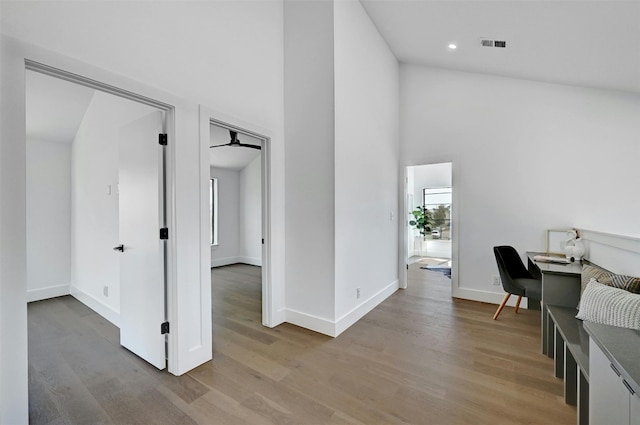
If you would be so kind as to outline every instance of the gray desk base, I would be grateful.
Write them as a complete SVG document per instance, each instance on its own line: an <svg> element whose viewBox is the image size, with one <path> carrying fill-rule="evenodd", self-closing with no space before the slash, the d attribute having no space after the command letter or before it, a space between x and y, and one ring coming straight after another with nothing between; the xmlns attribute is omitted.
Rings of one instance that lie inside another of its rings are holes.
<svg viewBox="0 0 640 425"><path fill-rule="evenodd" d="M566 403L577 406L577 425L587 425L589 421L589 347L588 343L589 337L580 320L575 319L576 310L572 307L547 306L548 320L552 327L553 347L550 351L553 355L554 361L554 376L564 379L564 398Z"/></svg>
<svg viewBox="0 0 640 425"><path fill-rule="evenodd" d="M542 299L543 304L541 314L541 343L542 353L552 358L554 354L554 342L553 325L548 316L548 311L546 306L550 305L575 308L578 303L580 295L580 275L566 275L543 273L542 278Z"/></svg>
<svg viewBox="0 0 640 425"><path fill-rule="evenodd" d="M542 285L541 332L541 345L542 353L552 358L554 354L553 331L553 324L550 323L547 312L546 306L551 305L569 307L577 307L580 296L580 280L583 263L589 263L585 261L567 264L541 263L537 263L533 259L536 255L545 253L535 252L527 252L528 266L529 272L535 277L541 279Z"/></svg>

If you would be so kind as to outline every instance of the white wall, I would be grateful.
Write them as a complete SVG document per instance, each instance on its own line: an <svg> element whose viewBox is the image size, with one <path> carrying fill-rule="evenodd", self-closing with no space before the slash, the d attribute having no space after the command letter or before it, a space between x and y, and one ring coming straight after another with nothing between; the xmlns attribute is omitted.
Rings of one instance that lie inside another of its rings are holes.
<svg viewBox="0 0 640 425"><path fill-rule="evenodd" d="M169 336L170 355L169 368L175 373L182 373L210 357L210 303L206 298L210 275L208 264L209 249L205 240L207 170L200 166L201 147L198 142L198 103L263 127L271 137L271 201L273 266L271 270L275 298L284 305L284 189L283 88L283 11L281 2L122 2L116 3L51 1L2 3L2 33L15 39L3 38L2 58L2 144L0 150L0 196L2 200L0 212L0 312L1 422L25 423L27 417L26 302L24 80L24 59L28 57L176 105L175 145L171 148L176 190L175 239L171 243L176 255L176 264L170 270L173 280L181 283L171 294L172 328L178 333Z"/></svg>
<svg viewBox="0 0 640 425"><path fill-rule="evenodd" d="M286 178L286 282L286 297L287 321L327 333L332 332L335 317L334 270L335 247L334 241L334 78L333 1L304 1L286 0L284 4L285 98ZM272 189L277 183L271 182Z"/></svg>
<svg viewBox="0 0 640 425"><path fill-rule="evenodd" d="M240 262L240 181L240 172L235 170L222 169L214 167L210 167L210 177L218 179L218 246L211 246L211 266L214 267Z"/></svg>
<svg viewBox="0 0 640 425"><path fill-rule="evenodd" d="M336 320L339 332L345 329L398 288L398 251L399 147L399 69L397 61L358 1L339 1L334 3L335 92L335 250ZM356 297L356 288L360 288L360 299Z"/></svg>
<svg viewBox="0 0 640 425"><path fill-rule="evenodd" d="M111 249L121 243L119 239L119 207L117 190L119 175L119 131L122 126L156 110L148 106L101 92L95 92L79 127L72 145L72 284L71 293L119 327L120 299L120 254ZM104 296L103 289L108 286L108 296Z"/></svg>
<svg viewBox="0 0 640 425"><path fill-rule="evenodd" d="M285 1L285 123L287 167L286 172L287 194L286 208L287 230L287 321L330 335L339 334L398 288L398 210L399 190L398 63L359 2Z"/></svg>
<svg viewBox="0 0 640 425"><path fill-rule="evenodd" d="M423 201L423 189L428 187L430 188L451 187L452 181L452 167L451 163L441 163L437 164L431 164L412 167L414 175L414 188L413 192L414 196L414 206L422 205Z"/></svg>
<svg viewBox="0 0 640 425"><path fill-rule="evenodd" d="M261 266L262 259L262 247L261 240L262 236L261 185L261 157L259 156L240 171L214 167L210 167L211 178L218 178L218 245L211 246L211 266L216 267L230 264L243 263Z"/></svg>
<svg viewBox="0 0 640 425"><path fill-rule="evenodd" d="M640 234L637 212L640 207L640 194L637 190L637 159L640 155L640 96L619 92L588 89L414 66L402 65L401 70L401 101L403 164L412 165L430 162L453 161L454 211L459 237L459 288L454 288L454 295L498 303L500 288L491 286L491 278L498 273L491 247L501 244L512 244L522 254L527 250L544 250L545 230L550 228L579 227L635 236Z"/></svg>
<svg viewBox="0 0 640 425"><path fill-rule="evenodd" d="M25 82L24 57L2 38L0 42L0 168L0 423L12 423L21 424L28 423L28 412L27 393L28 389L27 348L26 233L26 147L25 124Z"/></svg>
<svg viewBox="0 0 640 425"><path fill-rule="evenodd" d="M28 302L69 294L71 278L71 143L55 143L28 139L26 146L26 182L27 292Z"/></svg>
<svg viewBox="0 0 640 425"><path fill-rule="evenodd" d="M259 156L240 171L240 213L241 221L239 229L240 239L240 255L242 262L258 266L262 266L262 181L261 176L262 168L261 164L262 158Z"/></svg>
<svg viewBox="0 0 640 425"><path fill-rule="evenodd" d="M640 238L623 235L616 235L589 229L579 229L581 237L585 245L585 258L592 262L613 272L630 276L640 276Z"/></svg>

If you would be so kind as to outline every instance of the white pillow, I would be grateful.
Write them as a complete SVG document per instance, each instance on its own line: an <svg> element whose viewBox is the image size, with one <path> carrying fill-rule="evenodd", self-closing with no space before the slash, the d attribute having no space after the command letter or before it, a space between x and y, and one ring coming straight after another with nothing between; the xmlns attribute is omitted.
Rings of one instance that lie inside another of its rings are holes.
<svg viewBox="0 0 640 425"><path fill-rule="evenodd" d="M580 300L579 311L576 318L593 322L607 325L640 330L640 294L635 294L625 290L605 285L600 283L595 279L591 278Z"/></svg>

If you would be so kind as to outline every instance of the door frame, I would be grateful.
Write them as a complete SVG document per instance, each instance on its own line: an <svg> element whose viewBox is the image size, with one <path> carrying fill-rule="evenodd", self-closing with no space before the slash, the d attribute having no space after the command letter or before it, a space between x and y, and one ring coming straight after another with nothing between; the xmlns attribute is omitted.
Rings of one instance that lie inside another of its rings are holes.
<svg viewBox="0 0 640 425"><path fill-rule="evenodd" d="M25 59L25 70L36 72L123 98L150 106L161 111L163 117L162 121L163 133L167 133L168 143L164 148L163 158L164 192L162 203L161 219L162 227L168 227L173 235L165 242L164 273L164 289L165 293L164 302L165 321L175 322L176 317L173 299L175 292L177 280L175 274L176 267L175 206L175 106L102 82L30 59ZM166 335L166 346L165 351L166 367L170 373L176 374L178 369L177 360L177 328L175 325L170 333Z"/></svg>
<svg viewBox="0 0 640 425"><path fill-rule="evenodd" d="M87 77L127 91L170 104L173 108L166 132L176 146L168 145L168 176L170 225L181 237L169 239L169 308L171 331L168 337L169 359L169 373L180 375L211 359L211 346L206 346L205 335L211 335L210 304L197 313L195 299L200 298L205 285L201 282L192 250L193 243L200 231L193 219L192 206L198 196L189 191L188 184L196 176L192 170L198 154L198 111L196 102L178 96L117 71L112 71L18 39L2 35L1 39L0 56L1 125L0 138L0 195L12 202L2 202L0 209L0 311L0 373L3 378L0 384L0 416L8 422L28 423L28 368L26 258L26 203L25 60L29 60ZM210 329L203 329L207 319Z"/></svg>
<svg viewBox="0 0 640 425"><path fill-rule="evenodd" d="M208 182L210 178L209 148L210 138L210 125L214 125L241 133L261 140L261 195L262 201L261 206L262 236L264 240L262 247L262 264L261 268L262 290L262 324L267 327L273 327L280 323L275 320L274 315L275 310L274 297L271 277L272 273L271 255L272 249L271 226L271 181L270 177L271 159L271 139L268 130L254 124L246 122L236 118L200 105L200 130L201 166L200 192L202 200L201 205L202 228L208 228L208 209L209 201ZM202 232L201 241L208 254L208 261L210 265L211 251L208 236ZM210 279L210 266L207 271Z"/></svg>
<svg viewBox="0 0 640 425"><path fill-rule="evenodd" d="M427 165L433 165L445 163L451 163L452 212L451 217L451 239L452 243L451 252L451 296L457 298L459 291L459 263L458 246L459 236L458 177L457 162L451 159L442 159L444 160L415 164L403 164L401 171L402 176L401 183L401 192L400 201L403 214L403 219L399 220L400 232L403 236L399 238L400 268L399 272L400 278L400 289L406 289L408 285L408 226L409 228L408 216L411 212L408 207L407 187L408 181L407 171L408 167L413 167Z"/></svg>

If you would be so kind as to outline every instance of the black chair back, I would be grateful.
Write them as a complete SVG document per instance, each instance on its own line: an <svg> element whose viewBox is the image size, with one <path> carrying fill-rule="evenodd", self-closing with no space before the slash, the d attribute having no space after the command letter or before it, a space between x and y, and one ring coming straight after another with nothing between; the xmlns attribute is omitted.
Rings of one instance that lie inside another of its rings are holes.
<svg viewBox="0 0 640 425"><path fill-rule="evenodd" d="M494 251L503 287L506 292L516 295L523 296L525 291L521 286L515 284L514 279L525 278L532 278L532 277L524 265L517 251L512 246L499 246L494 247Z"/></svg>

